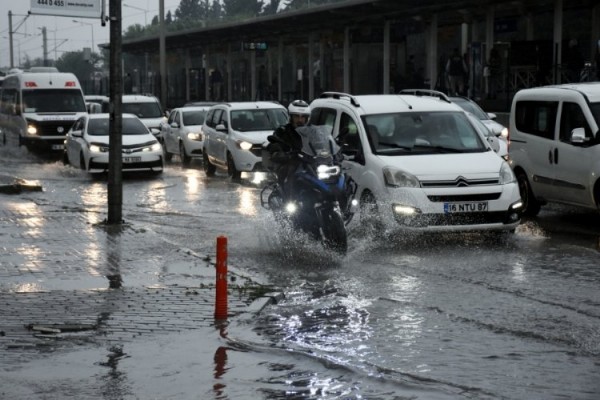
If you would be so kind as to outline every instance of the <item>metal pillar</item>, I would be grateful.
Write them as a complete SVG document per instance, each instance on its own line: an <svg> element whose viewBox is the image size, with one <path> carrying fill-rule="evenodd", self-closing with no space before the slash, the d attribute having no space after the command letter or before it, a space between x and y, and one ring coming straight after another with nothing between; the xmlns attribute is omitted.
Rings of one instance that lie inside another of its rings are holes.
<svg viewBox="0 0 600 400"><path fill-rule="evenodd" d="M350 70L350 28L346 27L344 30L343 56L343 91L347 93L351 93Z"/></svg>
<svg viewBox="0 0 600 400"><path fill-rule="evenodd" d="M383 94L390 94L390 29L391 25L390 21L385 21L384 25L383 38Z"/></svg>
<svg viewBox="0 0 600 400"><path fill-rule="evenodd" d="M553 37L554 49L554 82L559 84L562 81L560 65L562 62L562 38L563 16L563 0L555 0L554 5L554 33Z"/></svg>
<svg viewBox="0 0 600 400"><path fill-rule="evenodd" d="M428 29L427 52L428 56L427 63L427 67L429 72L430 88L434 89L437 81L438 71L438 59L437 51L438 39L437 41L438 33L438 18L437 14L432 14Z"/></svg>
<svg viewBox="0 0 600 400"><path fill-rule="evenodd" d="M166 39L164 13L164 0L159 0L159 58L161 97L161 104L164 110L166 109L168 92L167 91L167 83L168 75L167 77L166 54Z"/></svg>

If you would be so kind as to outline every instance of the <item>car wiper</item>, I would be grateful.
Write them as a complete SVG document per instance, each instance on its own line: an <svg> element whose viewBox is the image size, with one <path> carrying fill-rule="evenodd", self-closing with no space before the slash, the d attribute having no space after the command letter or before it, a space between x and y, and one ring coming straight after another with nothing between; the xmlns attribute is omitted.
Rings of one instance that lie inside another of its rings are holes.
<svg viewBox="0 0 600 400"><path fill-rule="evenodd" d="M442 146L420 145L416 146L419 147L423 147L437 150L441 152L450 153L462 153L464 149L460 149L449 147Z"/></svg>
<svg viewBox="0 0 600 400"><path fill-rule="evenodd" d="M377 144L387 146L394 148L403 149L408 151L412 151L414 147L410 146L402 145L395 143L380 142Z"/></svg>

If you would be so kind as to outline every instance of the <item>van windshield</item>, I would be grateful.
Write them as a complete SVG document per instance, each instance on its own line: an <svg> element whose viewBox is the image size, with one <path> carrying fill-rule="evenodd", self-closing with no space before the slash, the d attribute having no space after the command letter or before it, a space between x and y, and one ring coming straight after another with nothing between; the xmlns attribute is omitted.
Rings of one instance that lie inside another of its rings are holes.
<svg viewBox="0 0 600 400"><path fill-rule="evenodd" d="M85 102L82 94L79 89L39 89L35 90L23 90L22 95L24 112L47 113L76 112L86 112Z"/></svg>

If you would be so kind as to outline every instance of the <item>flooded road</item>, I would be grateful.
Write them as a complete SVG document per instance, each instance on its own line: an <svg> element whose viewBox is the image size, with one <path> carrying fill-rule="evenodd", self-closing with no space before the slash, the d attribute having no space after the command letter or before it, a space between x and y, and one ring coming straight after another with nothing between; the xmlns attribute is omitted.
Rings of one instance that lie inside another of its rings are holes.
<svg viewBox="0 0 600 400"><path fill-rule="evenodd" d="M600 394L600 218L597 214L555 206L544 208L537 219L526 221L508 239L471 234L405 236L395 232L380 238L362 229L357 217L349 226L349 252L344 256L335 255L293 232L282 231L259 202L260 183L245 179L239 184L232 183L223 175L207 180L199 165L183 170L176 161L159 176L127 176L124 181L123 219L158 233L171 242L202 254L214 253L214 237L225 234L229 239L229 263L256 276L261 276L286 297L265 309L256 318L233 321L228 328L230 340L199 350L212 359L214 381L198 379L191 370L166 379L179 388L176 395L162 396L161 382L144 379L144 371L159 369L154 363L132 376L125 394L118 391L111 398L194 398L199 393L214 399L558 399L597 399ZM99 222L106 217L106 182L94 180L81 171L52 160L38 160L25 151L0 154L1 172L42 182L46 192L26 195L37 203L62 210L85 210L90 222ZM175 358L185 360L187 337L182 335L180 343L165 343ZM140 343L129 352L145 353L149 348ZM142 277L139 284L147 284L149 278Z"/></svg>

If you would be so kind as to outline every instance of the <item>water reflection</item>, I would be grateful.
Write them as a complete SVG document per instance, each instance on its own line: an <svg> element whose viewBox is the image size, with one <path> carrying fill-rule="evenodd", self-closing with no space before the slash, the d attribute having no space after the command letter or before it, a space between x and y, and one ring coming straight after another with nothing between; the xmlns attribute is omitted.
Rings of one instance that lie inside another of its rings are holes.
<svg viewBox="0 0 600 400"><path fill-rule="evenodd" d="M198 195L200 191L201 183L201 179L199 176L197 171L191 170L187 170L184 181L185 183L185 192L187 200L196 200Z"/></svg>
<svg viewBox="0 0 600 400"><path fill-rule="evenodd" d="M254 189L240 187L237 191L239 195L239 203L237 211L242 215L249 216L256 216L258 212L256 197Z"/></svg>

